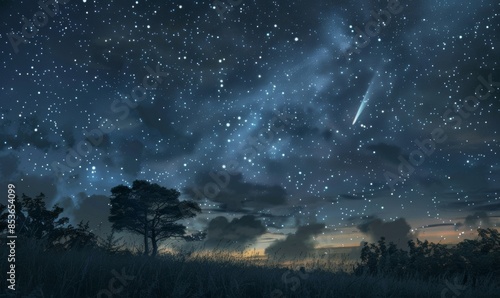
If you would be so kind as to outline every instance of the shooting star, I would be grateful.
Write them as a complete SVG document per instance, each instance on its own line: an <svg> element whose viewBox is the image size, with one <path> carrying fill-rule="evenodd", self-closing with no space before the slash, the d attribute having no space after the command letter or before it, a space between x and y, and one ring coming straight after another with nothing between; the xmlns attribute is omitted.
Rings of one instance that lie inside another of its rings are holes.
<svg viewBox="0 0 500 298"><path fill-rule="evenodd" d="M374 77L373 77L367 90L364 96L356 115L352 124L354 125L363 111L367 105L370 98L371 93L373 88L376 77L378 74L378 72L377 72Z"/></svg>

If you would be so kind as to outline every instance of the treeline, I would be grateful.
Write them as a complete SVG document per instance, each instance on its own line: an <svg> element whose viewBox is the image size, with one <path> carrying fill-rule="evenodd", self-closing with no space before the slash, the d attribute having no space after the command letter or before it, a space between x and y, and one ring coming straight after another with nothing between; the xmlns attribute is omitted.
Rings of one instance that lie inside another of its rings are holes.
<svg viewBox="0 0 500 298"><path fill-rule="evenodd" d="M365 243L361 252L361 262L356 265L354 269L355 274L359 275L368 273L373 275L384 274L402 278L415 277L426 279L437 276L448 275L465 274L465 279L489 276L496 277L500 276L500 233L495 229L478 229L478 239L472 240L464 240L456 245L450 246L417 240L416 243L412 240L408 241L408 250L399 249L393 242L387 244L383 237L376 243Z"/></svg>
<svg viewBox="0 0 500 298"><path fill-rule="evenodd" d="M15 211L15 234L20 237L39 240L43 244L46 249L62 250L79 249L86 247L98 247L100 242L96 234L92 232L87 223L80 222L75 226L69 224L69 217L60 217L64 209L56 205L51 209L47 209L45 201L45 195L42 193L34 198L32 198L23 194L20 200L16 197L14 201ZM7 206L0 203L0 230L1 234L7 234L11 228L9 227Z"/></svg>

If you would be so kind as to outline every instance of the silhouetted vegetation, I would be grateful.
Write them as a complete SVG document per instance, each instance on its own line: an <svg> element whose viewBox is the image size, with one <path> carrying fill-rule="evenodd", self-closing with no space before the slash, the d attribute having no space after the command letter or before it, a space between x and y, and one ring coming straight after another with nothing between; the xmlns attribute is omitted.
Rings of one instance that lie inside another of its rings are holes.
<svg viewBox="0 0 500 298"><path fill-rule="evenodd" d="M386 244L385 239L381 238L377 244L364 244L361 254L361 261L354 270L356 274L368 273L373 275L382 273L395 276L406 277L417 276L426 279L441 275L452 275L465 273L474 278L490 275L500 277L500 235L496 229L477 229L479 238L474 240L465 240L451 247L442 244L438 244L417 240L416 244L412 239L408 243L408 250L399 249L392 243Z"/></svg>
<svg viewBox="0 0 500 298"><path fill-rule="evenodd" d="M386 243L383 237L376 243L365 243L361 251L360 261L354 266L339 267L336 271L327 271L317 259L310 261L314 266L304 268L301 259L286 265L269 260L256 263L250 258L231 256L229 251L214 249L207 255L196 254L192 251L154 256L157 249L154 244L152 254L132 250L123 243L121 237L116 237L116 229L135 231L153 244L173 236L189 241L199 241L205 239L206 231L186 235L184 226L175 223L176 220L193 216L200 211L198 205L192 202L179 202L178 192L136 180L132 188L121 186L113 188L111 199L113 205L110 218L114 224L112 232L103 238L96 236L90 229L88 223L80 222L76 227L69 224L69 218L61 216L63 209L57 205L47 210L43 193L34 198L23 195L21 201L16 198L17 238L16 264L18 284L16 294L19 297L104 297L111 293L113 297L303 297L446 297L446 291L458 291L457 297L494 297L499 293L500 257L500 235L496 229L478 229L478 238L474 240L465 240L454 246L431 243L427 241L409 241L406 249L398 248L394 243ZM0 226L3 236L6 231L7 209L0 204ZM6 282L3 278L0 282L0 294L10 294L6 287ZM119 292L111 292L110 284L115 285ZM7 259L6 250L2 250L0 258ZM113 279L119 280L121 284L112 284ZM165 195L167 204L161 203Z"/></svg>
<svg viewBox="0 0 500 298"><path fill-rule="evenodd" d="M201 210L197 203L190 201L179 201L180 192L174 189L168 189L157 184L153 184L143 180L135 180L133 184L132 188L122 185L117 186L111 189L112 195L110 199L111 208L109 220L112 224L113 228L119 231L125 230L137 234L142 235L144 239L144 254L149 256L149 241L151 241L152 247L151 255L155 256L158 251L158 244L162 241L167 239L176 237L181 238L185 236L186 232L186 226L175 222L180 220L196 216Z"/></svg>
<svg viewBox="0 0 500 298"><path fill-rule="evenodd" d="M56 205L50 210L46 208L45 195L42 193L34 198L32 198L23 194L20 201L17 196L14 203L16 212L16 235L27 238L39 240L43 243L46 249L60 249L64 250L82 248L89 246L97 247L97 236L91 232L88 223L79 222L76 227L69 223L69 218L60 216L64 209ZM6 220L8 215L6 206L0 204L0 218L2 222L0 234L5 234L7 231L7 224Z"/></svg>

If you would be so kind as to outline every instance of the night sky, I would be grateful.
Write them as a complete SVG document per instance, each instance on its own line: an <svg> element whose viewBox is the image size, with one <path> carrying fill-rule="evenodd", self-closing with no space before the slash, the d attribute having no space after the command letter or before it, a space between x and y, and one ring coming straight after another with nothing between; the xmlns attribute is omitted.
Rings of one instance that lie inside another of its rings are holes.
<svg viewBox="0 0 500 298"><path fill-rule="evenodd" d="M470 236L477 227L498 226L500 213L500 3L496 0L417 1L403 0L398 3L369 0L343 1L102 1L80 0L60 1L58 11L49 5L45 12L35 1L5 1L0 1L1 36L0 93L0 182L14 182L18 192L34 196L43 191L51 204L59 203L74 222L88 219L93 227L107 218L109 189L120 184L130 185L136 179L143 179L183 191L182 199L198 199L204 213L186 223L190 232L209 229L209 242L229 237L262 249L303 243L303 249L309 249L313 235L318 247L355 246L383 235L397 241L416 237L451 243ZM38 12L37 32L27 25Z"/></svg>

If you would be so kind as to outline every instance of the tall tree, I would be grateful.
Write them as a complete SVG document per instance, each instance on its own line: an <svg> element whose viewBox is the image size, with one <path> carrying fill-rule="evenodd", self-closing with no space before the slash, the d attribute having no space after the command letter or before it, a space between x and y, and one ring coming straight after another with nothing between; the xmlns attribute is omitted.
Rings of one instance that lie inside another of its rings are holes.
<svg viewBox="0 0 500 298"><path fill-rule="evenodd" d="M168 189L155 183L151 183L143 180L136 180L131 187L120 185L111 189L110 205L111 205L109 220L112 224L112 227L118 231L125 230L137 234L142 235L144 239L144 254L149 256L149 239L151 242L152 248L151 255L155 256L158 251L158 244L162 241L169 238L181 238L185 237L186 231L186 227L176 221L193 217L200 213L201 209L198 204L192 201L179 201L180 192L174 189Z"/></svg>

